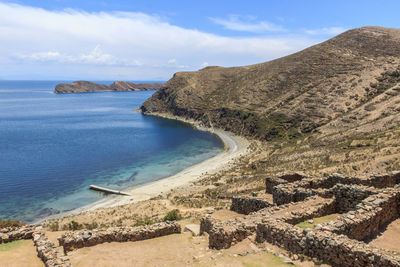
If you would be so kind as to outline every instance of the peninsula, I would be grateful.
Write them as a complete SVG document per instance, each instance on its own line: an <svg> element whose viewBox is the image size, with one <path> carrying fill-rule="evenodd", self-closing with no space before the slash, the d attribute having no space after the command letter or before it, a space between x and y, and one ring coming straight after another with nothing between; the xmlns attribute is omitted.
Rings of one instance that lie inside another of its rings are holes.
<svg viewBox="0 0 400 267"><path fill-rule="evenodd" d="M102 84L86 81L76 81L72 83L61 83L56 85L54 93L79 93L98 92L121 91L135 91L154 90L158 90L163 87L163 83L144 83L136 84L131 82L123 81L116 81L109 85Z"/></svg>

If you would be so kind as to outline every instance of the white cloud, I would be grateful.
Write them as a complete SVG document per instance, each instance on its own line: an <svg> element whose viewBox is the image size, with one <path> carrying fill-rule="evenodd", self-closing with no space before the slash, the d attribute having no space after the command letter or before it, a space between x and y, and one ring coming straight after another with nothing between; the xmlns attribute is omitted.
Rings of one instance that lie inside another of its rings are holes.
<svg viewBox="0 0 400 267"><path fill-rule="evenodd" d="M209 64L208 62L203 62L200 66L202 68L204 68L210 65Z"/></svg>
<svg viewBox="0 0 400 267"><path fill-rule="evenodd" d="M34 53L27 55L23 54L19 55L16 55L16 57L22 59L26 59L34 61L45 61L58 60L61 56L59 52L51 51L47 51L49 52L42 52Z"/></svg>
<svg viewBox="0 0 400 267"><path fill-rule="evenodd" d="M175 26L157 17L141 13L111 12L90 13L74 10L51 11L27 6L0 2L0 72L2 76L10 79L33 78L66 79L72 78L89 79L168 79L175 71L195 70L206 61L211 65L234 66L261 62L286 55L321 41L317 38L297 37L228 37ZM254 29L274 27L259 23Z"/></svg>
<svg viewBox="0 0 400 267"><path fill-rule="evenodd" d="M247 16L229 15L228 19L216 18L209 18L215 23L221 25L225 28L231 30L236 31L251 32L255 33L270 32L281 32L286 30L282 26L271 23L266 21L262 21L256 22L256 18L251 16Z"/></svg>
<svg viewBox="0 0 400 267"><path fill-rule="evenodd" d="M342 33L348 29L341 27L324 27L326 28L315 29L311 29L305 30L305 33L311 35L337 35L341 33Z"/></svg>
<svg viewBox="0 0 400 267"><path fill-rule="evenodd" d="M127 62L120 60L113 56L109 54L105 53L101 50L100 45L98 45L87 54L73 55L62 54L62 53L56 51L40 52L29 54L17 54L16 57L20 59L34 61L39 61L43 62L48 61L56 61L60 63L68 63L89 64L112 65L120 64L121 65L126 65L128 66L132 64L132 62ZM139 64L133 64L136 65L141 65Z"/></svg>

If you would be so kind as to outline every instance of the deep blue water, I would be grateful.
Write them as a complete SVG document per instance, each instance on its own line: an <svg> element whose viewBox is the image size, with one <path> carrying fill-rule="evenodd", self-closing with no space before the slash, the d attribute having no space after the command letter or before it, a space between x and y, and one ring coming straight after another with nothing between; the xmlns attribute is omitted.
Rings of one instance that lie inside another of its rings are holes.
<svg viewBox="0 0 400 267"><path fill-rule="evenodd" d="M12 218L31 222L48 215L68 211L108 196L88 190L88 185L93 184L121 190L125 188L159 179L173 174L219 153L224 146L216 136L196 130L184 123L147 116L133 111L155 92L154 91L89 93L85 94L54 94L53 90L58 81L0 81L0 219Z"/></svg>

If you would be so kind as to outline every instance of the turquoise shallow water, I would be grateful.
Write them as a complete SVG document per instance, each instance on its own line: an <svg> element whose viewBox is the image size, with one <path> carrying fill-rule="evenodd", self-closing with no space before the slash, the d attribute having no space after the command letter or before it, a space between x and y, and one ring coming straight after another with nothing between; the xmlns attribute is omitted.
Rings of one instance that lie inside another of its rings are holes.
<svg viewBox="0 0 400 267"><path fill-rule="evenodd" d="M132 92L115 92L80 94L52 94L57 81L0 81L0 219L13 218L31 222L49 215L65 212L94 202L107 196L88 190L88 185L94 184L120 190L129 187L149 182L172 175L190 166L220 153L224 146L219 138L211 134L193 129L189 124L148 116L133 111L155 92L154 91Z"/></svg>

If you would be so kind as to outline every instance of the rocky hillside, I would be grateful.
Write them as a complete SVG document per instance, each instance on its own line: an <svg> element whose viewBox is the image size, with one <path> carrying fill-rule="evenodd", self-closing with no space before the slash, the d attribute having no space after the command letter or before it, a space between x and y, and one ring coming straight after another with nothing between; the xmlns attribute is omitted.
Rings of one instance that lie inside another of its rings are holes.
<svg viewBox="0 0 400 267"><path fill-rule="evenodd" d="M141 106L143 113L166 112L202 121L208 125L221 127L239 134L255 137L262 140L289 139L317 132L325 136L345 134L350 130L367 132L400 126L400 30L380 27L364 27L345 32L329 40L294 54L268 62L249 66L228 68L218 67L208 67L195 72L178 72L165 85Z"/></svg>
<svg viewBox="0 0 400 267"><path fill-rule="evenodd" d="M72 83L63 83L56 85L54 93L76 93L95 92L118 91L131 91L154 90L158 90L164 85L161 83L147 83L137 84L130 82L120 81L116 81L109 86L102 84L92 82L84 81L77 81Z"/></svg>

